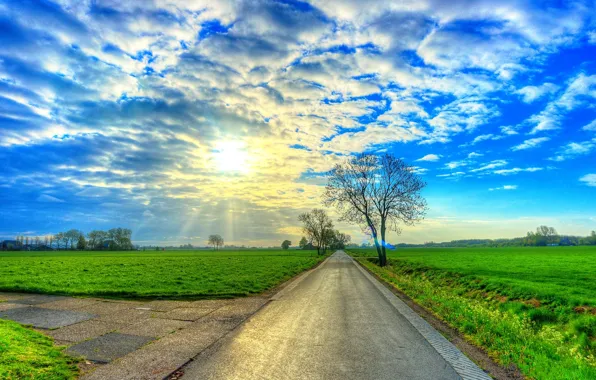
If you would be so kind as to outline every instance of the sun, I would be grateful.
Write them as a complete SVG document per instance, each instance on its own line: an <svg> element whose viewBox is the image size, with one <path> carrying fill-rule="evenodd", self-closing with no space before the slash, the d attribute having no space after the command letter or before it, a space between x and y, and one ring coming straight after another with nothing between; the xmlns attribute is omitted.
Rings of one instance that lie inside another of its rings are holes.
<svg viewBox="0 0 596 380"><path fill-rule="evenodd" d="M234 141L223 141L218 143L217 143L213 153L214 159L219 171L227 172L248 173L249 169L249 156L246 150L244 142Z"/></svg>

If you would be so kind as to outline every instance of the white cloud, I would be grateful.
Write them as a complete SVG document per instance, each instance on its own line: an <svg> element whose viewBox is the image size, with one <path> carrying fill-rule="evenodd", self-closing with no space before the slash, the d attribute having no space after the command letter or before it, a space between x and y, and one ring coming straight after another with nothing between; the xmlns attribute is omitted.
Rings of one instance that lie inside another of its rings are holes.
<svg viewBox="0 0 596 380"><path fill-rule="evenodd" d="M474 138L474 139L471 143L471 145L474 145L480 142L490 140L499 140L504 138L504 136L497 135L491 134L483 134L485 135L480 135Z"/></svg>
<svg viewBox="0 0 596 380"><path fill-rule="evenodd" d="M556 92L560 87L552 83L547 82L539 86L528 86L521 88L516 92L521 95L524 102L527 103L531 103L547 95Z"/></svg>
<svg viewBox="0 0 596 380"><path fill-rule="evenodd" d="M530 117L527 121L527 123L534 126L529 134L535 134L540 132L560 129L563 118L571 111L590 103L596 96L596 75L588 76L582 73L572 79L561 96L547 104L543 111Z"/></svg>
<svg viewBox="0 0 596 380"><path fill-rule="evenodd" d="M450 162L445 164L445 167L448 169L455 169L459 167L467 166L469 162L465 161L452 161Z"/></svg>
<svg viewBox="0 0 596 380"><path fill-rule="evenodd" d="M508 161L504 160L494 160L489 163L485 164L482 166L478 168L469 171L472 172L481 172L493 169L504 166L508 164Z"/></svg>
<svg viewBox="0 0 596 380"><path fill-rule="evenodd" d="M587 185L592 187L596 187L596 174L588 174L580 178L580 181L585 183Z"/></svg>
<svg viewBox="0 0 596 380"><path fill-rule="evenodd" d="M474 152L472 152L468 154L468 158L476 158L481 157L485 154Z"/></svg>
<svg viewBox="0 0 596 380"><path fill-rule="evenodd" d="M559 162L574 158L578 156L590 154L594 150L596 149L596 137L594 139L578 143L574 142L568 144L564 146L558 151L556 156L550 159Z"/></svg>
<svg viewBox="0 0 596 380"><path fill-rule="evenodd" d="M503 186L495 188L489 188L489 191L504 190L515 190L519 187L516 185L503 185Z"/></svg>
<svg viewBox="0 0 596 380"><path fill-rule="evenodd" d="M596 119L591 122L583 127L582 130L591 131L596 131Z"/></svg>
<svg viewBox="0 0 596 380"><path fill-rule="evenodd" d="M535 138L526 140L521 144L512 147L511 150L516 151L520 150L524 150L538 147L539 146L543 143L550 140L550 138L546 137L542 137L540 138Z"/></svg>
<svg viewBox="0 0 596 380"><path fill-rule="evenodd" d="M456 172L444 174L440 174L436 176L438 177L460 177L466 174L467 173L463 172L459 171L461 172Z"/></svg>
<svg viewBox="0 0 596 380"><path fill-rule="evenodd" d="M543 170L543 168L537 167L522 168L514 167L516 168L508 169L501 169L493 171L494 174L501 175L508 175L517 174L521 172L535 172Z"/></svg>
<svg viewBox="0 0 596 380"><path fill-rule="evenodd" d="M440 155L432 154L428 154L423 157L415 161L420 161L435 162L439 160L441 156Z"/></svg>
<svg viewBox="0 0 596 380"><path fill-rule="evenodd" d="M426 174L429 170L429 169L416 166L413 167L413 172L417 174L422 175Z"/></svg>
<svg viewBox="0 0 596 380"><path fill-rule="evenodd" d="M42 194L35 200L39 202L52 203L64 203L65 201L56 197L46 194Z"/></svg>

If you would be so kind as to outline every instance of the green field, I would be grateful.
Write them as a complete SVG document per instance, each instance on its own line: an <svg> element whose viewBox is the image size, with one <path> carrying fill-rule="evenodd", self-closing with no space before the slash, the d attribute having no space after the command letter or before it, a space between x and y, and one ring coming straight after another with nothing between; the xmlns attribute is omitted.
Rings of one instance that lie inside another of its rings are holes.
<svg viewBox="0 0 596 380"><path fill-rule="evenodd" d="M596 379L596 247L580 247L519 247L497 248L415 248L399 249L388 252L389 266L382 269L375 264L376 251L372 250L350 250L351 254L372 271L392 284L443 320L462 332L468 340L484 348L496 361L505 366L515 364L527 377L539 379Z"/></svg>
<svg viewBox="0 0 596 380"><path fill-rule="evenodd" d="M313 251L279 250L204 251L132 251L116 252L100 251L8 252L0 253L0 291L15 291L72 295L136 298L206 298L242 296L259 293L272 288L324 259Z"/></svg>
<svg viewBox="0 0 596 380"><path fill-rule="evenodd" d="M63 354L61 349L53 346L51 338L13 322L0 320L0 379L14 380L21 379L74 379L79 372L75 360Z"/></svg>

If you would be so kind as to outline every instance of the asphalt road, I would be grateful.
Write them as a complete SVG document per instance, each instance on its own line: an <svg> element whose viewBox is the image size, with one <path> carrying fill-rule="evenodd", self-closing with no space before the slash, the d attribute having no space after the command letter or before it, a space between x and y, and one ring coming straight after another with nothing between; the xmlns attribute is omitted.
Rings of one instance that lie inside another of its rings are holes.
<svg viewBox="0 0 596 380"><path fill-rule="evenodd" d="M343 252L338 251L326 262L278 299L271 302L239 329L204 352L186 367L184 379L310 379L461 379L452 368L410 323L395 309L364 274L357 267L353 260Z"/></svg>

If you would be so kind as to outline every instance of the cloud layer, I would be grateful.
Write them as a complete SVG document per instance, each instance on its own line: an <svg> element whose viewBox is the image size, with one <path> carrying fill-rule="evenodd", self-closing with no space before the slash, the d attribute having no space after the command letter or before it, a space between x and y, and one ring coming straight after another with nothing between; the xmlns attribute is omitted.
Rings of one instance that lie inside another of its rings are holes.
<svg viewBox="0 0 596 380"><path fill-rule="evenodd" d="M358 1L151 1L141 2L85 1L35 1L24 3L0 0L0 155L2 173L7 180L0 184L0 193L9 203L0 216L20 215L12 225L0 225L5 236L31 230L43 233L74 225L91 228L112 225L116 219L127 221L137 241L202 242L209 233L221 231L231 243L270 244L287 236L287 228L297 228L296 214L319 205L324 173L351 154L388 151L417 164L416 171L428 179L430 190L447 184L466 186L478 179L494 181L491 188L497 189L499 177L517 175L521 181L539 181L537 174L557 172L583 191L590 188L588 161L594 162L596 149L594 131L596 84L593 4L585 0L548 8L517 1L470 1L450 4L440 1L394 2L370 1L365 8ZM442 197L431 190L431 209L440 214ZM575 160L573 172L561 166Z"/></svg>

